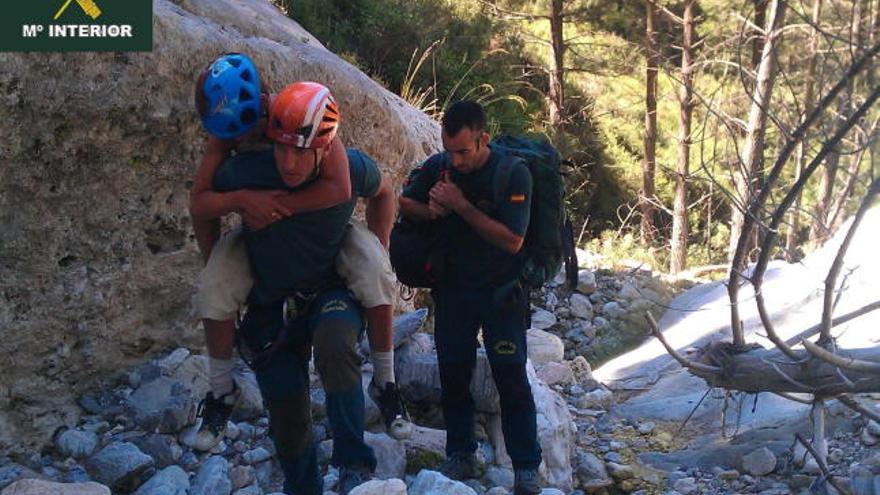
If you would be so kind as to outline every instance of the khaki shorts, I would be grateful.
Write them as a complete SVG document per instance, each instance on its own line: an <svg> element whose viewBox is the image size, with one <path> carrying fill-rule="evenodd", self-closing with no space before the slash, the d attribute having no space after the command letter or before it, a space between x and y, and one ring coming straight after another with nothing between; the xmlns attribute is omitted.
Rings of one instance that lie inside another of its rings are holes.
<svg viewBox="0 0 880 495"><path fill-rule="evenodd" d="M235 318L239 309L244 305L253 284L253 279L240 229L236 229L223 236L213 248L208 262L199 275L194 303L197 318L223 321ZM396 278L393 273L387 253L375 235L360 221L352 220L348 226L341 251L336 260L336 269L356 298L367 308L393 304Z"/></svg>

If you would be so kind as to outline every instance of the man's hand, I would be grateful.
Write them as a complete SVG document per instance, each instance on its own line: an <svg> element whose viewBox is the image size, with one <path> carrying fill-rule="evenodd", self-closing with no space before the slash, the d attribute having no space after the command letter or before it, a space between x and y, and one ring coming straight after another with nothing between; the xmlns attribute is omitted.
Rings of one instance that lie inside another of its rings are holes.
<svg viewBox="0 0 880 495"><path fill-rule="evenodd" d="M280 200L289 193L285 191L276 190L266 191L243 190L235 192L238 196L238 210L246 226L253 231L260 230L277 221L294 213Z"/></svg>
<svg viewBox="0 0 880 495"><path fill-rule="evenodd" d="M470 204L463 194L459 187L450 181L441 180L433 186L429 193L429 200L436 203L440 206L448 210L459 212Z"/></svg>
<svg viewBox="0 0 880 495"><path fill-rule="evenodd" d="M432 219L435 219L447 216L450 212L448 209L442 206L438 203L432 199L429 199L428 205L430 213Z"/></svg>

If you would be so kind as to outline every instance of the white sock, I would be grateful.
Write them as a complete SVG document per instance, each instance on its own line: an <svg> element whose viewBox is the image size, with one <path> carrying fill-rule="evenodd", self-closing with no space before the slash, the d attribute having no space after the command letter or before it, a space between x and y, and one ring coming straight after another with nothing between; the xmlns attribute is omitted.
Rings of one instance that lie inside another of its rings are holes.
<svg viewBox="0 0 880 495"><path fill-rule="evenodd" d="M394 366L394 355L393 351L383 352L371 351L370 359L373 366L373 381L378 385L384 389L385 384L389 382L395 383Z"/></svg>
<svg viewBox="0 0 880 495"><path fill-rule="evenodd" d="M232 391L234 387L233 375L234 363L232 359L218 359L211 357L209 359L208 371L211 391L216 399Z"/></svg>

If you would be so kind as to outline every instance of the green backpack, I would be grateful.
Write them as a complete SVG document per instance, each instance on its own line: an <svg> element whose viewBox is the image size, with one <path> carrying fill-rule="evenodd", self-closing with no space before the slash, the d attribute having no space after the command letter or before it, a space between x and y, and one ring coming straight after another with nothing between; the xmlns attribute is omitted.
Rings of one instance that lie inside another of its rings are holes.
<svg viewBox="0 0 880 495"><path fill-rule="evenodd" d="M578 266L575 251L572 224L566 213L564 201L565 189L561 167L562 162L559 152L549 142L510 136L500 136L491 142L494 149L510 157L503 160L496 173L494 194L496 205L504 201L514 164L521 160L531 172L533 188L529 223L523 247L527 257L520 277L530 287L539 287L554 278L564 263L566 271L566 280L572 289L577 285Z"/></svg>

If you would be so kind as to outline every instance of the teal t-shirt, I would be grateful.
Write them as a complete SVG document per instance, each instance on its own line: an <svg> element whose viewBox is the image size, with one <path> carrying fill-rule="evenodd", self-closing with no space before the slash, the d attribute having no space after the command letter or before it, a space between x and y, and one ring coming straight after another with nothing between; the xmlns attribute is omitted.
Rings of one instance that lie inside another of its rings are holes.
<svg viewBox="0 0 880 495"><path fill-rule="evenodd" d="M348 223L358 197L373 197L377 193L381 180L381 172L373 159L361 151L349 149L347 153L352 187L352 200L327 209L295 214L278 221L259 231L244 230L244 237L255 283L249 298L252 303L267 304L283 298L297 291L313 291L343 284L335 271L335 260L341 247ZM243 152L227 159L214 176L214 189L221 192L243 189L288 189L277 170L271 149L263 151Z"/></svg>
<svg viewBox="0 0 880 495"><path fill-rule="evenodd" d="M532 190L532 180L528 168L520 161L514 163L506 191L500 191L499 198L495 197L496 172L505 157L493 149L487 162L480 170L466 174L459 173L449 165L444 153L433 155L410 175L402 195L423 203L428 203L429 192L444 170L448 169L449 179L460 188L467 199L489 217L503 224L514 233L524 237L528 228ZM511 254L494 246L485 240L463 219L454 212L446 217L435 221L441 232L447 248L445 280L440 281L445 285L473 288L484 288L502 285L518 277L524 260L523 251L517 254Z"/></svg>

